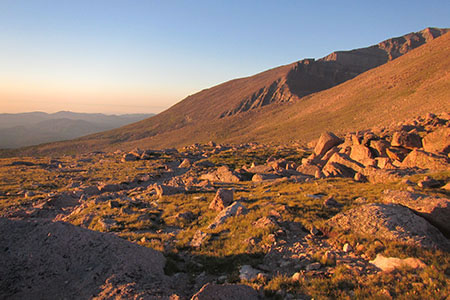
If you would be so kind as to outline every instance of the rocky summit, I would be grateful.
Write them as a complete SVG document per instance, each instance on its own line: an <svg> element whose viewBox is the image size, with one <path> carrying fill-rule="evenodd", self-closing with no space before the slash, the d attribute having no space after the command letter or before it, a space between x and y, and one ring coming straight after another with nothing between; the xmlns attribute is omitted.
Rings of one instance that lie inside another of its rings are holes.
<svg viewBox="0 0 450 300"><path fill-rule="evenodd" d="M274 145L258 143L224 144L212 142L162 150L136 148L130 151L96 152L48 157L13 157L0 159L0 228L0 248L3 252L0 258L0 298L17 299L81 298L198 299L301 299L371 298L445 299L449 293L447 276L450 265L449 215L450 141L450 115L430 113L387 126L341 134L325 131L306 147L296 144Z"/></svg>

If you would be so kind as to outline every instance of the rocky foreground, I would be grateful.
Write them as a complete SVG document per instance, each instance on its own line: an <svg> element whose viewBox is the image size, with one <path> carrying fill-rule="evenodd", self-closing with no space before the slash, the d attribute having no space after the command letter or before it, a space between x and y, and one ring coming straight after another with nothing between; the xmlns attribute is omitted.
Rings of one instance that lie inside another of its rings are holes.
<svg viewBox="0 0 450 300"><path fill-rule="evenodd" d="M57 157L29 157L1 159L0 228L0 298L25 299L78 298L219 299L252 299L371 298L444 299L449 295L450 253L449 159L450 145L450 114L429 115L409 121L339 137L328 131L307 148L296 145L273 146L253 143L237 145L197 144L181 149L121 151Z"/></svg>

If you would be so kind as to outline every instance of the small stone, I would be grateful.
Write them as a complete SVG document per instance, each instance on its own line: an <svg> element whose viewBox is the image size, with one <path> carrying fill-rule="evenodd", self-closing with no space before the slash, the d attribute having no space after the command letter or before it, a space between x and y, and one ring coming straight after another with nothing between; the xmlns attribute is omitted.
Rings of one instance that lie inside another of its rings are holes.
<svg viewBox="0 0 450 300"><path fill-rule="evenodd" d="M347 253L353 250L352 246L348 243L345 243L343 247L343 251Z"/></svg>
<svg viewBox="0 0 450 300"><path fill-rule="evenodd" d="M297 282L301 281L302 277L302 274L298 272L297 272L293 274L291 278L293 282L294 281Z"/></svg>

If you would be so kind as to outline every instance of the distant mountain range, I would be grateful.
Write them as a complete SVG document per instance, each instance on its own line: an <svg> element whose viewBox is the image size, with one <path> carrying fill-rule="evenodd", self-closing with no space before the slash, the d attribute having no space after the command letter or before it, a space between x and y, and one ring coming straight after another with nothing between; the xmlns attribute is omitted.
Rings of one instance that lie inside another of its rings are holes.
<svg viewBox="0 0 450 300"><path fill-rule="evenodd" d="M189 96L167 110L151 118L116 129L87 136L70 141L23 149L15 154L54 153L70 153L82 151L142 148L157 148L178 147L195 143L204 143L209 141L238 143L255 141L280 143L293 142L308 142L327 130L339 133L386 125L429 112L437 113L450 111L450 36L449 29L428 28L421 31L390 39L369 47L347 51L338 51L318 60L306 59L287 65L278 67L249 77L232 80Z"/></svg>
<svg viewBox="0 0 450 300"><path fill-rule="evenodd" d="M50 114L42 112L35 112L11 114L0 114L0 148L15 148L45 143L72 139L86 135L116 128L151 117L154 114L135 114L113 115L81 113L77 113L68 111L61 111L59 112Z"/></svg>

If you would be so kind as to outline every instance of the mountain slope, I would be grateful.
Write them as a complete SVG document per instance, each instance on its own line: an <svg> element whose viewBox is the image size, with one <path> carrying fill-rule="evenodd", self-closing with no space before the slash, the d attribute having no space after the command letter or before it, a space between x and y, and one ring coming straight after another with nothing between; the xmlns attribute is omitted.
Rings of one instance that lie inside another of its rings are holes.
<svg viewBox="0 0 450 300"><path fill-rule="evenodd" d="M251 96L255 86L270 86L273 79L291 70L291 65L277 68L246 78L234 80L191 96L164 112L152 118L111 131L93 135L72 141L44 146L28 151L70 151L76 147L78 150L130 148L138 146L142 148L155 147L171 147L212 140L223 142L272 141L274 142L307 141L314 138L324 130L343 131L363 129L373 126L386 124L422 113L450 111L448 98L450 87L449 72L450 68L449 53L450 35L446 34L396 59L327 90L309 95L301 98L244 111L221 118L221 114L246 95ZM396 52L390 51L393 58Z"/></svg>

